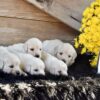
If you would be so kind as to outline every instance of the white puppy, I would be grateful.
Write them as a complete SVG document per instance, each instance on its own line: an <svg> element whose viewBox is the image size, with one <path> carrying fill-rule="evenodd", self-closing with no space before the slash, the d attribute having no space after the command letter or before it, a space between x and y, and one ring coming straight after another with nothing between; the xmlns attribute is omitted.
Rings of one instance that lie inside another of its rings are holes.
<svg viewBox="0 0 100 100"><path fill-rule="evenodd" d="M2 70L4 72L9 74L10 73L16 75L21 75L21 74L25 75L21 70L19 66L20 66L20 62L19 58L15 55L11 53L4 47L0 47L0 70Z"/></svg>
<svg viewBox="0 0 100 100"><path fill-rule="evenodd" d="M7 47L9 51L13 52L14 51L24 53L28 53L33 55L34 57L41 58L42 44L42 43L39 39L35 38L32 38L28 40L24 43L15 44Z"/></svg>
<svg viewBox="0 0 100 100"><path fill-rule="evenodd" d="M68 69L66 64L62 61L51 55L43 51L42 54L42 60L44 61L45 65L46 68L45 68L47 72L50 72L48 73L55 75L59 75L57 76L62 75L67 76L68 75L67 72Z"/></svg>
<svg viewBox="0 0 100 100"><path fill-rule="evenodd" d="M67 66L68 66L72 65L75 61L75 59L77 56L77 54L74 48L71 44L67 43L63 43L63 42L57 39L53 40L47 40L43 42L43 50L47 52L61 60L67 64Z"/></svg>
<svg viewBox="0 0 100 100"><path fill-rule="evenodd" d="M21 62L21 66L20 67L23 71L32 75L45 75L45 66L42 60L38 58L36 58L29 54L19 53L15 53L19 58Z"/></svg>

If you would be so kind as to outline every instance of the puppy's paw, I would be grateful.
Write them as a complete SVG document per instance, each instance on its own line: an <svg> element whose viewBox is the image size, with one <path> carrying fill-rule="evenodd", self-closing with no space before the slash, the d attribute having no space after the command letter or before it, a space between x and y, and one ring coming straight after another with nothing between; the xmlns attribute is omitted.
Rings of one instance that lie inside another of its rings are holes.
<svg viewBox="0 0 100 100"><path fill-rule="evenodd" d="M25 73L22 75L27 76L29 76Z"/></svg>
<svg viewBox="0 0 100 100"><path fill-rule="evenodd" d="M21 75L26 76L28 76L27 73L24 72L23 71Z"/></svg>

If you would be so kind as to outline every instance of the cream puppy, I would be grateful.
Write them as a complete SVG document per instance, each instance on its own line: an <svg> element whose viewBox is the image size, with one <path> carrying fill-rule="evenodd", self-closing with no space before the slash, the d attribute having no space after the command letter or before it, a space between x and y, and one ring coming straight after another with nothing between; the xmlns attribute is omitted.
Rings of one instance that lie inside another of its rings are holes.
<svg viewBox="0 0 100 100"><path fill-rule="evenodd" d="M74 48L71 44L67 43L63 43L63 42L57 39L53 40L47 40L43 42L43 50L47 52L61 60L65 63L68 65L66 66L68 66L72 65L75 61L75 59L77 56L77 54Z"/></svg>
<svg viewBox="0 0 100 100"><path fill-rule="evenodd" d="M42 54L42 60L44 61L45 65L46 68L45 68L47 72L49 72L51 74L59 76L60 75L67 76L68 75L67 72L68 68L67 70L67 65L62 61L51 55L43 51Z"/></svg>
<svg viewBox="0 0 100 100"><path fill-rule="evenodd" d="M42 43L39 39L35 38L32 38L28 40L24 43L15 44L7 47L7 48L10 52L17 51L15 52L27 53L32 54L34 57L41 58L42 44Z"/></svg>
<svg viewBox="0 0 100 100"><path fill-rule="evenodd" d="M20 53L16 52L18 53L15 53L19 58L21 62L21 66L20 67L23 71L32 75L45 75L45 66L42 60L33 56L29 54Z"/></svg>
<svg viewBox="0 0 100 100"><path fill-rule="evenodd" d="M16 75L22 75L20 74L27 75L23 72L22 71L19 66L20 66L20 62L19 58L15 55L11 53L4 47L0 47L0 70L1 70L6 73L11 74L9 73Z"/></svg>

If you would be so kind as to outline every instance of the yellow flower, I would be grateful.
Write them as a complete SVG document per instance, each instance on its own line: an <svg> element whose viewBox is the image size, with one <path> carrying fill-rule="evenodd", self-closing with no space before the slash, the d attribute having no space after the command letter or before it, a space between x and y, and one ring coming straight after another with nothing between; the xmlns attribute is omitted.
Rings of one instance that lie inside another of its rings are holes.
<svg viewBox="0 0 100 100"><path fill-rule="evenodd" d="M93 24L98 24L100 21L100 19L99 18L95 16L94 18L93 16L91 20Z"/></svg>
<svg viewBox="0 0 100 100"><path fill-rule="evenodd" d="M85 8L87 9L83 12L83 16L87 16L89 12L89 8Z"/></svg>
<svg viewBox="0 0 100 100"><path fill-rule="evenodd" d="M78 48L79 44L76 38L75 40L75 47Z"/></svg>
<svg viewBox="0 0 100 100"><path fill-rule="evenodd" d="M95 9L97 10L94 11L95 16L96 15L100 14L100 8L99 7Z"/></svg>
<svg viewBox="0 0 100 100"><path fill-rule="evenodd" d="M96 0L99 4L100 4L100 0Z"/></svg>
<svg viewBox="0 0 100 100"><path fill-rule="evenodd" d="M91 25L92 24L91 20L89 20L85 23L87 23L87 25Z"/></svg>
<svg viewBox="0 0 100 100"><path fill-rule="evenodd" d="M95 56L93 60L90 60L90 64L92 65L93 68L94 66L94 69L96 64L97 66L98 56Z"/></svg>
<svg viewBox="0 0 100 100"><path fill-rule="evenodd" d="M80 30L81 34L78 36L78 40L76 37L75 42L75 47L77 48L81 46L82 46L81 54L83 54L87 52L93 53L94 54L93 59L91 59L90 63L92 66L96 66L99 52L100 52L100 0L95 0L97 1L92 2L90 6L86 8L84 12L83 13L82 24Z"/></svg>
<svg viewBox="0 0 100 100"><path fill-rule="evenodd" d="M82 32L82 28L80 28L79 31Z"/></svg>
<svg viewBox="0 0 100 100"><path fill-rule="evenodd" d="M83 48L81 52L81 54L84 54L86 52L86 48Z"/></svg>

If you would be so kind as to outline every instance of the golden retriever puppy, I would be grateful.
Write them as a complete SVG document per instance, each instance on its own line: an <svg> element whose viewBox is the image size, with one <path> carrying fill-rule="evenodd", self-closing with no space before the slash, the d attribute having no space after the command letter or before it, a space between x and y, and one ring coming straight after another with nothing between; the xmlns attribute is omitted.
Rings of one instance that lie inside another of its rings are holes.
<svg viewBox="0 0 100 100"><path fill-rule="evenodd" d="M20 68L20 62L19 58L15 55L11 53L4 47L0 47L0 70L1 70L6 73L10 74L19 75L26 75Z"/></svg>
<svg viewBox="0 0 100 100"><path fill-rule="evenodd" d="M63 42L57 39L53 40L47 40L43 42L43 50L47 52L61 60L65 63L68 65L66 66L69 66L73 64L74 63L77 56L77 54L74 48L71 44L67 43L63 43Z"/></svg>
<svg viewBox="0 0 100 100"><path fill-rule="evenodd" d="M42 42L38 39L36 38L32 38L28 40L24 43L20 43L9 46L6 48L11 52L16 51L17 52L24 53L28 53L34 56L34 57L41 58L42 46Z"/></svg>
<svg viewBox="0 0 100 100"><path fill-rule="evenodd" d="M32 75L45 75L45 66L42 60L33 56L29 54L20 53L16 52L18 53L15 53L19 58L21 62L21 66L20 67L23 71Z"/></svg>
<svg viewBox="0 0 100 100"><path fill-rule="evenodd" d="M45 68L46 72L51 73L49 74L60 76L60 75L67 76L68 75L67 70L68 70L67 66L64 62L49 54L43 51L42 54L42 60L43 60L45 64Z"/></svg>

